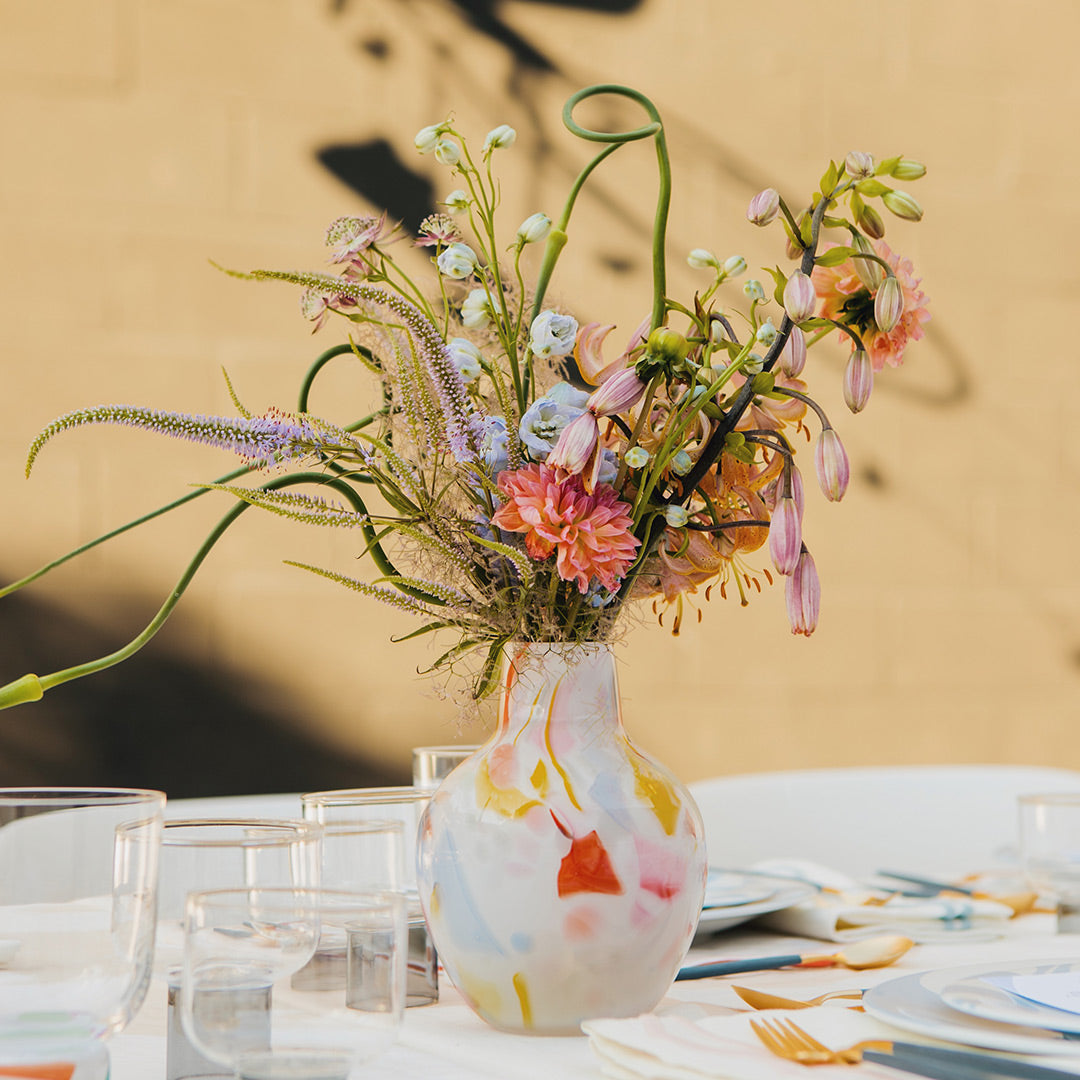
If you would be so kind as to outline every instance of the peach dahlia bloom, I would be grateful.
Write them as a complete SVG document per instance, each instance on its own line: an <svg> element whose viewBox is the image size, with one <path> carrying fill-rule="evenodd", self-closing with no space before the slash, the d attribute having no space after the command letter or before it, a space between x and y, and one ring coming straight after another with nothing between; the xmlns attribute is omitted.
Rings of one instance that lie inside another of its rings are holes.
<svg viewBox="0 0 1080 1080"><path fill-rule="evenodd" d="M894 253L883 240L873 242L874 252L889 264L901 286L904 303L903 314L894 328L887 333L880 330L874 320L874 295L859 279L852 261L848 260L835 267L815 267L812 275L814 286L822 301L821 316L850 324L863 338L874 372L880 372L886 364L895 367L901 364L907 343L923 338L923 324L930 319L925 295L918 287L922 279L914 278L912 261ZM854 349L854 342L845 334L841 335Z"/></svg>
<svg viewBox="0 0 1080 1080"><path fill-rule="evenodd" d="M579 474L558 478L557 470L546 465L530 464L513 471L503 471L498 478L498 488L507 500L493 515L492 523L502 530L524 533L527 551L534 560L542 561L555 552L559 577L566 581L576 581L579 591L585 594L594 576L609 592L614 592L633 559L640 542L630 531L632 523L629 505L620 501L611 485L597 484L592 494L586 492Z"/></svg>

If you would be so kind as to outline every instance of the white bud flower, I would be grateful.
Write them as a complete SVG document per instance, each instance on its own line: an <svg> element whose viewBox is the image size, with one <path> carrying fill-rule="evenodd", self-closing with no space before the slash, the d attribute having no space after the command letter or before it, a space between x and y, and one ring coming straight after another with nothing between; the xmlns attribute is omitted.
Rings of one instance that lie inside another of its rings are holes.
<svg viewBox="0 0 1080 1080"><path fill-rule="evenodd" d="M695 269L719 269L720 264L716 255L706 249L696 248L691 251L686 259L689 266Z"/></svg>
<svg viewBox="0 0 1080 1080"><path fill-rule="evenodd" d="M482 373L482 355L478 347L466 338L456 337L447 342L447 347L452 361L466 384L474 382Z"/></svg>
<svg viewBox="0 0 1080 1080"><path fill-rule="evenodd" d="M414 145L421 154L428 154L434 152L441 139L444 124L427 126L421 129L414 138Z"/></svg>
<svg viewBox="0 0 1080 1080"><path fill-rule="evenodd" d="M521 223L516 234L519 244L527 244L540 241L546 238L551 228L551 219L541 211L531 215Z"/></svg>
<svg viewBox="0 0 1080 1080"><path fill-rule="evenodd" d="M460 159L460 148L456 142L452 139L440 138L434 148L435 157L441 164L448 165L456 165Z"/></svg>
<svg viewBox="0 0 1080 1080"><path fill-rule="evenodd" d="M771 345L775 340L777 335L777 330L770 318L759 326L755 334L755 338L758 342L767 347Z"/></svg>
<svg viewBox="0 0 1080 1080"><path fill-rule="evenodd" d="M495 128L487 134L483 147L483 151L485 155L489 154L495 149L510 147L515 142L517 134L514 128L504 124Z"/></svg>
<svg viewBox="0 0 1080 1080"><path fill-rule="evenodd" d="M735 277L740 275L747 270L747 263L745 258L740 255L733 255L726 259L723 265L723 270L727 276Z"/></svg>
<svg viewBox="0 0 1080 1080"><path fill-rule="evenodd" d="M759 302L765 300L765 295L763 287L761 283L758 279L749 279L743 286L744 293L750 300Z"/></svg>
<svg viewBox="0 0 1080 1080"><path fill-rule="evenodd" d="M474 273L479 264L477 256L473 250L466 244L459 242L454 242L445 248L438 256L436 261L440 272L446 276L457 280L461 280L470 276Z"/></svg>
<svg viewBox="0 0 1080 1080"><path fill-rule="evenodd" d="M469 198L466 192L460 189L456 189L449 193L444 202L445 206L454 213L461 212L467 209L469 204Z"/></svg>
<svg viewBox="0 0 1080 1080"><path fill-rule="evenodd" d="M471 329L479 329L488 325L492 318L492 311L487 292L483 287L471 290L462 304L461 311L461 318L464 325Z"/></svg>
<svg viewBox="0 0 1080 1080"><path fill-rule="evenodd" d="M676 505L668 505L663 512L668 526L675 528L679 528L685 526L689 518L689 514L684 507Z"/></svg>

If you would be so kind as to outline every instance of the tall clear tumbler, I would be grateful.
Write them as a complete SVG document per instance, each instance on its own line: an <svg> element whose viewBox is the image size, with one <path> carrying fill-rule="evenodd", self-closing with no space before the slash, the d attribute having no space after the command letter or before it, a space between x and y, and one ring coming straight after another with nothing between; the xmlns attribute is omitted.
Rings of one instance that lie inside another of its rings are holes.
<svg viewBox="0 0 1080 1080"><path fill-rule="evenodd" d="M141 1007L150 978L155 924L159 846L165 794L137 789L28 789L0 789L0 1070L35 1065L77 1066L81 1077L106 1078L109 1057L101 1040L121 1030Z"/></svg>
<svg viewBox="0 0 1080 1080"><path fill-rule="evenodd" d="M1058 915L1057 930L1061 933L1080 933L1080 793L1048 793L1019 796L1020 841L1024 872L1030 885L1056 904Z"/></svg>
<svg viewBox="0 0 1080 1080"><path fill-rule="evenodd" d="M244 1080L351 1080L395 1041L405 1005L405 913L403 896L397 893L271 889L243 889L190 894L187 903L184 962L181 979L180 1012L185 1033L199 1052ZM320 950L333 951L340 947L346 952L346 978L341 986L307 982L299 985L294 978Z"/></svg>

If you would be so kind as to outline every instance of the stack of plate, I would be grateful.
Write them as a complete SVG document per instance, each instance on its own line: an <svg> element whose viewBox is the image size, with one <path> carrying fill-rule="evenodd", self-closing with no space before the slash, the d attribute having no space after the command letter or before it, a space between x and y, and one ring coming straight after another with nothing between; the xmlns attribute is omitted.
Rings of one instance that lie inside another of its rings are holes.
<svg viewBox="0 0 1080 1080"><path fill-rule="evenodd" d="M703 906L698 926L698 933L710 933L731 928L759 916L774 912L804 901L818 891L816 886L806 882L744 870L732 870L710 867Z"/></svg>
<svg viewBox="0 0 1080 1080"><path fill-rule="evenodd" d="M914 974L883 983L865 992L862 1003L867 1013L902 1030L946 1041L1014 1053L1080 1055L1080 1014L1055 1008L1016 995L987 981L994 978L1064 973L1074 975L1080 988L1080 961L1047 960L1016 963L986 964Z"/></svg>

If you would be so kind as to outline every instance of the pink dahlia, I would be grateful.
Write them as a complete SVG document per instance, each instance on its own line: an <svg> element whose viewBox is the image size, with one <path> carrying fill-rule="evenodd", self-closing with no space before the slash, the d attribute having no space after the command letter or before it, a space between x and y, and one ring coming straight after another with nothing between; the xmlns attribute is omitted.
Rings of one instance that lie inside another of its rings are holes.
<svg viewBox="0 0 1080 1080"><path fill-rule="evenodd" d="M558 577L566 581L576 580L580 592L585 594L593 577L612 593L632 562L640 542L631 532L630 506L619 500L611 485L598 484L591 494L586 492L579 474L558 478L557 470L546 465L530 464L519 469L500 473L497 486L507 500L492 517L493 524L506 531L524 533L527 551L531 557L539 561L556 552Z"/></svg>
<svg viewBox="0 0 1080 1080"><path fill-rule="evenodd" d="M816 266L811 277L818 295L823 302L820 314L850 326L860 334L866 347L874 372L880 372L886 364L895 367L901 364L907 343L923 338L923 324L930 319L925 295L918 287L922 279L914 278L912 261L895 254L883 240L873 241L874 252L892 267L903 293L903 312L895 326L888 332L881 331L874 319L874 301L877 290L870 290L859 278L852 259L833 267ZM843 338L854 348L854 342L844 333Z"/></svg>

